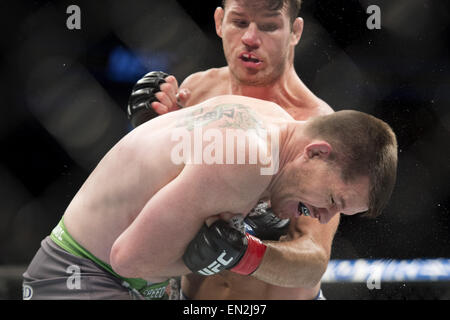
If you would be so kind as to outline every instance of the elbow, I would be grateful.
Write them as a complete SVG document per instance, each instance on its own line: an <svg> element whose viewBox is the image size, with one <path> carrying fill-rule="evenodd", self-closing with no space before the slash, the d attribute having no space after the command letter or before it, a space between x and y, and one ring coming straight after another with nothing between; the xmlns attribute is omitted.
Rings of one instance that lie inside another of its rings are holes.
<svg viewBox="0 0 450 320"><path fill-rule="evenodd" d="M132 258L128 253L127 255L127 250L124 250L121 245L116 243L111 247L110 258L110 265L114 272L123 277L128 278L134 278L138 277L138 270L136 270L136 263L132 263Z"/></svg>
<svg viewBox="0 0 450 320"><path fill-rule="evenodd" d="M305 287L308 288L313 288L319 285L321 281L322 277L324 273L324 271L322 272L316 272L312 275L311 276L306 283Z"/></svg>
<svg viewBox="0 0 450 320"><path fill-rule="evenodd" d="M299 265L303 265L303 267L297 270L297 275L296 280L291 285L295 287L300 287L310 289L315 287L319 285L328 265L328 256L320 251L315 251L317 252L312 253L307 260L306 264L304 259L302 262L298 262Z"/></svg>
<svg viewBox="0 0 450 320"><path fill-rule="evenodd" d="M113 245L110 252L110 265L113 271L124 278L142 278L152 282L161 282L167 280L166 276L161 275L162 271L160 267L152 265L151 263L143 261L143 257L137 253L133 254L133 251L126 247L117 240Z"/></svg>
<svg viewBox="0 0 450 320"><path fill-rule="evenodd" d="M316 256L312 263L311 268L310 267L311 272L310 276L307 282L307 287L313 288L319 284L327 268L329 259L327 255L321 252L316 254Z"/></svg>

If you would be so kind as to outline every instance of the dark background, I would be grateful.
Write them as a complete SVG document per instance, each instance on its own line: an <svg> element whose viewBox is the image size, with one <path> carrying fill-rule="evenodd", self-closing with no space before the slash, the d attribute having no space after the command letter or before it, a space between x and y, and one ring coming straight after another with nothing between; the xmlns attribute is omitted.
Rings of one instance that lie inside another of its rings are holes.
<svg viewBox="0 0 450 320"><path fill-rule="evenodd" d="M135 81L150 70L162 70L175 75L180 83L191 73L225 65L220 39L215 35L213 13L221 1L154 0L106 1L1 1L0 37L1 41L0 96L2 115L0 119L0 143L2 151L0 166L0 266L25 266L30 261L43 239L57 223L75 193L104 154L131 129L125 113L129 93ZM384 120L393 127L399 141L399 159L398 182L390 203L382 216L372 221L358 217L343 217L333 247L332 259L378 258L401 259L450 257L449 181L450 177L450 66L450 5L447 1L423 0L315 0L304 0L301 15L305 21L304 33L296 51L295 67L300 77L310 89L335 109L355 109L370 113ZM76 3L81 9L81 30L68 30L66 7ZM381 30L368 30L366 8L373 3L381 8Z"/></svg>

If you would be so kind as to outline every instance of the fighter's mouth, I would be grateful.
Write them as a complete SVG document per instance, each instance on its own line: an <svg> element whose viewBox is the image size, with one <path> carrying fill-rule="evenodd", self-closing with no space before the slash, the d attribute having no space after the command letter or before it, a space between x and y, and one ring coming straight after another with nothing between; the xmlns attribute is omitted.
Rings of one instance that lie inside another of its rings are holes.
<svg viewBox="0 0 450 320"><path fill-rule="evenodd" d="M309 216L311 215L310 211L303 203L299 202L298 207L298 209L299 213L304 215L305 216Z"/></svg>
<svg viewBox="0 0 450 320"><path fill-rule="evenodd" d="M241 59L245 62L259 63L262 61L259 58L254 55L250 53L244 53L240 55L240 59Z"/></svg>

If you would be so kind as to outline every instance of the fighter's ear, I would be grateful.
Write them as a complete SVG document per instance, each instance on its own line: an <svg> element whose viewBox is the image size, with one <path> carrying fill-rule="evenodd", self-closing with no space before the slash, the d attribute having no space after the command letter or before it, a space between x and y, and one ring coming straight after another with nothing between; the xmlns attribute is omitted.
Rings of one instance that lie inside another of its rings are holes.
<svg viewBox="0 0 450 320"><path fill-rule="evenodd" d="M291 40L293 45L297 45L301 37L303 30L304 22L302 18L298 17L294 20L294 22L292 28L292 40Z"/></svg>
<svg viewBox="0 0 450 320"><path fill-rule="evenodd" d="M329 157L331 153L332 149L331 145L325 141L316 141L307 145L304 150L304 154L309 158L311 159L315 157L318 157L322 159L325 159Z"/></svg>
<svg viewBox="0 0 450 320"><path fill-rule="evenodd" d="M216 31L217 35L222 38L222 26L224 15L224 9L221 7L217 7L215 11L214 16Z"/></svg>

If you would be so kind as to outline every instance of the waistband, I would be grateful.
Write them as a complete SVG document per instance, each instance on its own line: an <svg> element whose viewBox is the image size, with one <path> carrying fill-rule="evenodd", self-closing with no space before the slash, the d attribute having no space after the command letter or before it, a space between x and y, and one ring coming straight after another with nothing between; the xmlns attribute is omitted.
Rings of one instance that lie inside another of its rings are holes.
<svg viewBox="0 0 450 320"><path fill-rule="evenodd" d="M63 217L52 231L50 237L56 244L68 252L79 257L89 259L114 276L121 280L124 286L138 291L143 296L147 299L152 300L167 299L166 288L169 284L169 280L159 283L152 283L140 278L124 278L115 272L110 265L99 259L83 247L77 242L76 242L68 232L64 224Z"/></svg>

